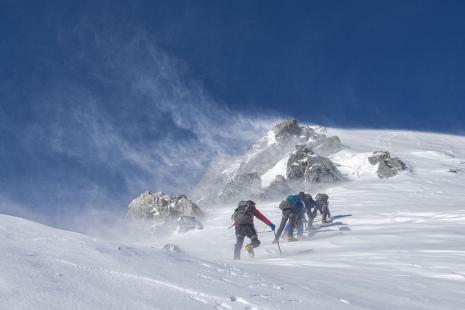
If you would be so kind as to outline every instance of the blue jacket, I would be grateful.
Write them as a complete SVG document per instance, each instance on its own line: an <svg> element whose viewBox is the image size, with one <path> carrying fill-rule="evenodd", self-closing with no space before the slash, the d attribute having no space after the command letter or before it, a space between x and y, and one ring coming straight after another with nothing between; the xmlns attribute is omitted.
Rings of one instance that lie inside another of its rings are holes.
<svg viewBox="0 0 465 310"><path fill-rule="evenodd" d="M303 207L303 205L301 201L297 195L289 195L287 198L287 200L291 202L293 204L292 207L292 208L297 209L299 209Z"/></svg>

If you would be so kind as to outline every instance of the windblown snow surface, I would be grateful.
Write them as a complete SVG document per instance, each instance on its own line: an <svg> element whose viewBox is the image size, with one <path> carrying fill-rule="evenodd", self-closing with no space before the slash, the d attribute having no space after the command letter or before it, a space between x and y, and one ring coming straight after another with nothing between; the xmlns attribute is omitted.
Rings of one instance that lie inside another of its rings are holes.
<svg viewBox="0 0 465 310"><path fill-rule="evenodd" d="M332 129L328 133L337 135L351 148L331 156L350 180L324 189L330 195L330 206L334 220L333 224L319 229L297 242L281 244L284 257L280 256L269 232L260 233L261 244L253 260L243 253L242 261L231 260L235 239L233 229L227 230L233 206L219 206L211 211L204 230L174 235L167 240L156 240L149 243L113 242L52 228L14 217L0 215L0 309L290 309L465 309L465 137L400 131L340 130ZM389 179L378 179L372 166L365 159L374 150L387 150L407 163L410 170ZM278 225L281 216L276 201L256 205L262 212ZM168 241L182 248L182 253L165 252L159 248ZM266 231L267 227L257 220L257 231Z"/></svg>

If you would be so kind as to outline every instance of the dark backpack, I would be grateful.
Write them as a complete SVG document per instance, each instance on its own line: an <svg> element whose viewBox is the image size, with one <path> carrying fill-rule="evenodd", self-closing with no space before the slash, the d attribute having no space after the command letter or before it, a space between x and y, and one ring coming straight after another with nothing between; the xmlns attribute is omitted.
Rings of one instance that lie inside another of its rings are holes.
<svg viewBox="0 0 465 310"><path fill-rule="evenodd" d="M237 225L249 224L254 221L253 220L254 213L253 213L255 206L250 203L251 202L245 201L240 201L237 208L235 209L233 214L231 218L236 226Z"/></svg>
<svg viewBox="0 0 465 310"><path fill-rule="evenodd" d="M279 208L282 210L291 209L293 205L294 204L290 201L286 199L287 200L282 201L279 205Z"/></svg>
<svg viewBox="0 0 465 310"><path fill-rule="evenodd" d="M327 203L328 199L329 199L328 195L323 193L320 193L315 196L315 200L319 203Z"/></svg>

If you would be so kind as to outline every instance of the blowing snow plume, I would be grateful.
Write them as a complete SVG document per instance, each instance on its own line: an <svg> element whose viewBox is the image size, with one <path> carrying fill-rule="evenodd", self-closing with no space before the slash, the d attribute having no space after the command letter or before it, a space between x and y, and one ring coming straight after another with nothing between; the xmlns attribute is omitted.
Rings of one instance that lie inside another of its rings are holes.
<svg viewBox="0 0 465 310"><path fill-rule="evenodd" d="M5 150L4 158L12 158L20 151L19 163L25 171L25 177L21 179L14 167L2 167L2 185L5 190L4 198L32 212L20 214L35 218L34 214L47 214L51 224L87 231L88 223L100 222L98 214L108 220L108 210L123 214L129 201L144 190L190 193L211 159L221 154L242 153L271 123L267 119L238 113L214 101L197 82L189 80L187 69L181 63L157 47L153 38L139 30L117 35L103 31L97 33L88 24L70 33L61 34L60 39L77 47L70 54L67 62L56 68L51 64L47 64L56 75L51 77L43 89L29 92L25 103L29 118L6 132L15 146ZM79 218L82 213L91 214L92 220ZM14 210L2 208L1 212L15 214Z"/></svg>

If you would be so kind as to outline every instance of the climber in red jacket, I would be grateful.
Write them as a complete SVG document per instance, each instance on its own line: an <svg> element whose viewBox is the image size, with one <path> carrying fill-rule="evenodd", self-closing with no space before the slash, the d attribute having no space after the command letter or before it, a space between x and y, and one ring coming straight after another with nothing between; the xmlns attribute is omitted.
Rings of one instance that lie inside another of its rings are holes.
<svg viewBox="0 0 465 310"><path fill-rule="evenodd" d="M276 226L258 210L255 206L255 202L249 200L247 201L240 201L231 218L234 221L235 231L237 241L235 245L234 254L234 259L240 259L240 254L243 243L246 236L251 239L251 243L246 245L245 248L248 252L251 257L254 257L254 253L253 249L259 246L260 242L258 239L257 233L254 226L254 217L256 217L263 222L269 226L274 231Z"/></svg>

